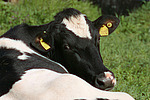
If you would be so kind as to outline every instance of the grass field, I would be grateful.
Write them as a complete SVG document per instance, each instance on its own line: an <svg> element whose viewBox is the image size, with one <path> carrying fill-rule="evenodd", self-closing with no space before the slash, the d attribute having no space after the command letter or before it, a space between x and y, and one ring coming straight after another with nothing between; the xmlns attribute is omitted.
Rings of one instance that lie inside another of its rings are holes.
<svg viewBox="0 0 150 100"><path fill-rule="evenodd" d="M107 37L102 37L101 40L101 52L104 62L104 63L109 69L113 71L117 79L117 84L115 88L111 91L121 91L126 92L133 96L136 100L150 100L150 44L150 2L147 3L147 4L136 10L132 13L130 13L130 16L125 16L127 17L121 16L119 17L121 22L119 26L113 34ZM53 16L58 12L64 8L69 7L73 7L79 10L83 13L84 13L92 20L96 19L97 17L101 15L101 13L97 11L98 7L90 6L90 3L84 2L77 2L77 0L29 0L25 0L25 2L20 3L16 5L6 4L0 0L0 34L2 34L12 27L21 23L27 23L31 25L38 25L45 24L53 20Z"/></svg>
<svg viewBox="0 0 150 100"><path fill-rule="evenodd" d="M149 19L150 13L150 3L149 3L141 8L140 8L133 13L129 16L127 17L121 16L120 18L121 22L119 26L115 32L113 34L106 38L102 38L101 41L101 50L104 61L104 64L110 68L114 72L116 77L117 77L117 85L114 90L115 91L125 91L132 95L137 100L150 100L150 17Z"/></svg>

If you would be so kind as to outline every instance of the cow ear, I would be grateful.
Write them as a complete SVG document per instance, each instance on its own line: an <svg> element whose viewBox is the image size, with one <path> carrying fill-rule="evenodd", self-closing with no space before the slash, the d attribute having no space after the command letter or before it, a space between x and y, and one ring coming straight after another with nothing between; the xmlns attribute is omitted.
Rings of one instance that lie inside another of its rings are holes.
<svg viewBox="0 0 150 100"><path fill-rule="evenodd" d="M43 53L44 52L48 52L52 47L52 42L53 44L52 40L53 41L49 36L48 38L47 33L45 30L42 34L38 34L31 43L31 46L36 50Z"/></svg>
<svg viewBox="0 0 150 100"><path fill-rule="evenodd" d="M99 30L99 33L101 37L103 36L107 36L111 34L118 26L120 21L119 20L117 17L109 15L105 15L100 17L94 21L93 22L94 26Z"/></svg>

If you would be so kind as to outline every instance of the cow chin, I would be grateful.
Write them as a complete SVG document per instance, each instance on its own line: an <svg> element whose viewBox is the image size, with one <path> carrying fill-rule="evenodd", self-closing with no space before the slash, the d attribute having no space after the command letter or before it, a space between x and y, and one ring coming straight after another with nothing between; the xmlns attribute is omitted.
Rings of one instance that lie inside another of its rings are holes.
<svg viewBox="0 0 150 100"><path fill-rule="evenodd" d="M101 90L105 90L108 91L113 89L114 85L110 84L108 81L108 85L109 84L111 85L107 87L106 86L105 84L107 83L100 82L99 83L95 82L94 88L95 87Z"/></svg>
<svg viewBox="0 0 150 100"><path fill-rule="evenodd" d="M114 76L111 72L104 72L97 75L93 74L94 72L93 71L89 71L89 69L87 72L87 70L83 70L85 71L81 73L78 72L78 74L75 74L86 81L93 86L101 90L105 90L108 91L113 89L116 84L116 80ZM73 71L75 70L69 70L70 73L74 74L77 73Z"/></svg>
<svg viewBox="0 0 150 100"><path fill-rule="evenodd" d="M90 77L89 75L88 78L85 76L83 76L77 75L86 81L93 86L101 90L103 90L108 91L113 89L116 84L116 79L114 78L110 79L110 78L103 77L102 75L104 73L100 73L102 74L96 76L97 77L90 78L93 76Z"/></svg>

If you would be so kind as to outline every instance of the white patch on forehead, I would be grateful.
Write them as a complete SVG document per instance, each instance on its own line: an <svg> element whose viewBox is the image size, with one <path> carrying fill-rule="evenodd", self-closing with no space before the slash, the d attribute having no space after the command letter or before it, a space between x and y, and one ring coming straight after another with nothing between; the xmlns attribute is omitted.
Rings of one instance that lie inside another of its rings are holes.
<svg viewBox="0 0 150 100"><path fill-rule="evenodd" d="M73 32L74 34L82 38L87 38L91 39L92 38L89 30L89 26L86 22L85 17L86 16L82 14L77 16L72 16L68 19L64 18L62 22L62 23L66 25L66 28Z"/></svg>

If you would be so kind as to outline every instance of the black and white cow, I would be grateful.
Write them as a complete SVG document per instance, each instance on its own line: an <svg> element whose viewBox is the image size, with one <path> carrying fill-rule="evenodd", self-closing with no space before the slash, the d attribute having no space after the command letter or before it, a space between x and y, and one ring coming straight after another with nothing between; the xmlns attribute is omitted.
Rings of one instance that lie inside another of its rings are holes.
<svg viewBox="0 0 150 100"><path fill-rule="evenodd" d="M111 92L100 90L96 88L95 88L82 79L74 75L68 73L66 69L61 65L41 55L34 51L25 44L22 40L17 39L12 39L4 37L1 37L0 40L0 100L97 100L134 100L131 96L125 93L119 92Z"/></svg>
<svg viewBox="0 0 150 100"><path fill-rule="evenodd" d="M129 12L131 12L136 9L140 7L144 4L145 4L149 1L150 1L150 0L94 0L90 0L94 5L97 5L100 9L101 7L101 11L103 15L117 15L115 14L120 15L129 15ZM86 0L88 1L90 1L88 0Z"/></svg>
<svg viewBox="0 0 150 100"><path fill-rule="evenodd" d="M111 16L102 16L93 22L87 19L86 15L83 14L77 10L72 8L68 8L59 13L55 16L55 20L45 25L35 26L30 26L26 24L22 24L14 27L7 32L3 35L0 38L5 37L7 38L21 40L30 47L41 54L53 60L62 64L69 72L78 76L85 80L92 85L100 89L107 90L109 90L113 88L116 83L116 81L113 73L103 65L102 59L99 50L99 42L100 36L106 36L113 32L116 28L118 26L119 22L118 18Z"/></svg>

